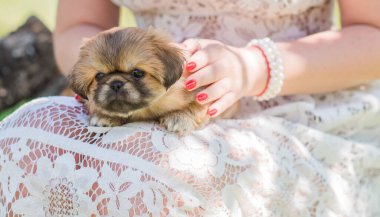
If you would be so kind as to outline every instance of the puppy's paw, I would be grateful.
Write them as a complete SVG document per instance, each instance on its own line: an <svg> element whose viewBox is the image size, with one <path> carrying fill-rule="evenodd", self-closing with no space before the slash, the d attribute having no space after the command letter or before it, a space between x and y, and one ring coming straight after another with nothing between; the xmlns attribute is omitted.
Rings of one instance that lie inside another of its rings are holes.
<svg viewBox="0 0 380 217"><path fill-rule="evenodd" d="M189 134L193 131L198 128L198 126L194 119L188 115L181 112L176 112L169 114L160 118L159 123L168 130L168 131L173 132L180 136L184 136Z"/></svg>
<svg viewBox="0 0 380 217"><path fill-rule="evenodd" d="M122 124L118 123L113 119L107 117L103 117L95 115L94 115L90 117L90 121L89 122L90 126L107 127L112 127L117 126Z"/></svg>

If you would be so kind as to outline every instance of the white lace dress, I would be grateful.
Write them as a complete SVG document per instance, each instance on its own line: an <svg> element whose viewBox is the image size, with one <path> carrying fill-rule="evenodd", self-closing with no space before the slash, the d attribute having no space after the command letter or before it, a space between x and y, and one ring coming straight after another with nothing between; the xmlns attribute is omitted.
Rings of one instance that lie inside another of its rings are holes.
<svg viewBox="0 0 380 217"><path fill-rule="evenodd" d="M34 100L22 107L0 124L0 216L60 216L213 216L217 217L262 216L311 216L380 216L380 84L375 82L359 88L322 95L304 95L281 97L268 102L259 103L247 98L242 100L237 120L219 120L187 137L181 138L166 132L155 123L135 123L113 128L88 127L88 114L84 107L70 97L53 97ZM331 15L332 1L318 0L127 0L115 0L114 2L128 7L135 12L139 25L143 27L152 25L166 29L179 41L192 37L214 38L232 45L243 45L253 38L268 36L276 40L290 40L331 28Z"/></svg>

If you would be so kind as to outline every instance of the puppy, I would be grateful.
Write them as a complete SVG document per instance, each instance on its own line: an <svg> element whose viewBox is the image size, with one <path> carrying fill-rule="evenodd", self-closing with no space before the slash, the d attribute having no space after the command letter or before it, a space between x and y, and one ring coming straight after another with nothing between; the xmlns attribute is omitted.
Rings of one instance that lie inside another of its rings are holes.
<svg viewBox="0 0 380 217"><path fill-rule="evenodd" d="M94 37L89 39L82 45L79 58L68 78L71 88L84 99L90 115L90 125L101 126L117 126L136 121L157 121L167 129L180 135L185 135L209 122L210 118L207 114L206 108L195 101L195 93L185 90L181 76L183 72L184 57L181 50L171 44L169 39L162 33L151 28L147 30L136 28L115 28L101 33Z"/></svg>

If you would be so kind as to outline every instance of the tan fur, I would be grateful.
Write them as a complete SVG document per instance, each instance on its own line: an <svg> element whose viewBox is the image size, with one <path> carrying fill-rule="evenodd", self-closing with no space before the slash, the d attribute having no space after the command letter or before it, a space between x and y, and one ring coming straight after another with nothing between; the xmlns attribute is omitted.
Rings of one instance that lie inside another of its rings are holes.
<svg viewBox="0 0 380 217"><path fill-rule="evenodd" d="M91 125L106 126L117 126L129 122L158 120L167 130L175 132L180 135L185 135L209 122L210 118L206 112L206 108L195 102L195 94L184 89L183 78L180 79L184 59L179 49L173 47L165 35L152 29L146 31L136 28L114 28L87 40L82 47L79 59L68 78L74 91L86 99L85 104L89 109ZM121 90L128 93L120 96L127 105L120 105L120 110L106 107L114 104L118 108L117 100L112 101L110 97L119 97L111 94L110 86L113 81L121 81L124 85ZM145 72L145 76L139 80L133 80L130 76L131 71L136 68L140 69ZM105 73L108 77L98 81L95 77L98 72ZM128 110L129 106L141 106L134 109Z"/></svg>

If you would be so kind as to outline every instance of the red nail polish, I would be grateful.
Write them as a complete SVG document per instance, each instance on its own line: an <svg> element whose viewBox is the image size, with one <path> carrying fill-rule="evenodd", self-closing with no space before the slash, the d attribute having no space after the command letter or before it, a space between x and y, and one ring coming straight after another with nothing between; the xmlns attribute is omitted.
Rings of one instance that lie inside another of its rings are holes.
<svg viewBox="0 0 380 217"><path fill-rule="evenodd" d="M209 110L208 113L210 116L214 116L217 112L217 109L211 109L213 110Z"/></svg>
<svg viewBox="0 0 380 217"><path fill-rule="evenodd" d="M197 101L200 101L198 102L206 100L208 97L209 96L205 93L202 93L198 94L196 98L197 98Z"/></svg>
<svg viewBox="0 0 380 217"><path fill-rule="evenodd" d="M190 80L186 82L185 85L187 90L189 90L193 89L196 85L196 81L194 80Z"/></svg>
<svg viewBox="0 0 380 217"><path fill-rule="evenodd" d="M81 100L82 100L80 96L76 94L74 97L76 101L81 102Z"/></svg>
<svg viewBox="0 0 380 217"><path fill-rule="evenodd" d="M190 62L186 64L186 69L187 71L191 71L195 69L196 67L196 63L194 62Z"/></svg>

